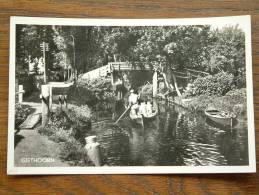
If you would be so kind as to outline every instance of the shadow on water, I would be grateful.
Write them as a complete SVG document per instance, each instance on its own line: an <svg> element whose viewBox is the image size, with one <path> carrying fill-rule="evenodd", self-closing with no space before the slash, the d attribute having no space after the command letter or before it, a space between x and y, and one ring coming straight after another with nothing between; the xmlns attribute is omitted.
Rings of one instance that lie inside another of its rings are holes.
<svg viewBox="0 0 259 195"><path fill-rule="evenodd" d="M118 125L114 125L110 122L99 128L94 129L102 148L105 164L112 166L142 165L179 166L202 166L215 165L219 166L226 165L248 165L248 157L247 128L246 121L240 120L231 130L229 126L223 128L214 124L207 123L205 117L198 114L195 114L177 106L172 106L168 107L163 104L159 104L159 114L153 120L145 121L144 127L135 124L127 117L121 121Z"/></svg>

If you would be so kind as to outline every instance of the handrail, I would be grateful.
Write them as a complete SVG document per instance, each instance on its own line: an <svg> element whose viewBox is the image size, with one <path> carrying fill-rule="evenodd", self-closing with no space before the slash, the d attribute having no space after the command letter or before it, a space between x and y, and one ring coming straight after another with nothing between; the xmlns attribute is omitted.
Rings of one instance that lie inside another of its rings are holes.
<svg viewBox="0 0 259 195"><path fill-rule="evenodd" d="M190 69L186 68L183 69L193 72L196 72L208 75L210 74L207 72L195 70Z"/></svg>

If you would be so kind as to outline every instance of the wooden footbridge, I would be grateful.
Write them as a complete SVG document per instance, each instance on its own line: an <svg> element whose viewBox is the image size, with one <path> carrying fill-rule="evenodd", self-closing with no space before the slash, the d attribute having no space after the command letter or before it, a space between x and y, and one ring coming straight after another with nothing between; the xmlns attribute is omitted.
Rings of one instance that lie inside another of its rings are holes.
<svg viewBox="0 0 259 195"><path fill-rule="evenodd" d="M82 75L83 80L84 79L95 80L101 78L108 78L111 82L114 87L114 90L117 84L122 84L122 82L121 78L116 78L116 74L114 74L115 72L132 71L151 71L154 73L153 76L153 96L155 97L157 92L157 88L160 82L163 82L169 90L174 91L178 94L176 95L181 96L181 93L177 85L177 78L186 79L188 83L189 82L193 79L195 79L199 77L203 77L208 75L209 73L203 71L199 71L185 68L183 69L171 69L173 74L172 75L174 82L174 87L171 83L170 79L167 79L166 73L162 71L159 71L156 67L156 69L149 65L148 64L140 66L140 64L133 64L129 62L111 62L106 65L93 70L86 73ZM118 99L122 98L121 95L118 95Z"/></svg>
<svg viewBox="0 0 259 195"><path fill-rule="evenodd" d="M153 69L150 65L140 66L134 65L128 62L111 62L106 65L90 71L84 74L83 74L82 78L85 79L97 79L102 77L106 77L110 75L115 71L132 71L147 70L152 71Z"/></svg>
<svg viewBox="0 0 259 195"><path fill-rule="evenodd" d="M142 70L149 71L153 71L154 69L153 67L147 64L140 66L138 64L134 64L134 65L129 62L111 62L106 65L90 71L84 74L83 74L82 78L92 80L104 77L111 76L112 76L112 73L116 71L144 71ZM187 79L202 77L208 75L209 73L203 71L199 71L185 68L180 70L171 68L174 73L176 78L180 78Z"/></svg>

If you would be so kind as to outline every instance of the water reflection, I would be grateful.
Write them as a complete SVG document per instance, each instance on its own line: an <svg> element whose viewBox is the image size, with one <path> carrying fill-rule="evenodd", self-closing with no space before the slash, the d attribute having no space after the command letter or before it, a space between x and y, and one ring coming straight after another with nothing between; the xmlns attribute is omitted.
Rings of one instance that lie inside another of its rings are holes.
<svg viewBox="0 0 259 195"><path fill-rule="evenodd" d="M137 126L130 122L129 117L120 122L118 126L112 126L108 125L96 130L100 142L104 151L105 163L112 166L133 165L166 165L177 166L186 165L190 166L209 165L248 165L248 158L247 127L245 121L239 120L239 122L233 129L213 126L207 123L205 118L199 114L195 114L177 106L172 106L168 107L163 104L159 104L159 114L151 121L145 121L144 127Z"/></svg>

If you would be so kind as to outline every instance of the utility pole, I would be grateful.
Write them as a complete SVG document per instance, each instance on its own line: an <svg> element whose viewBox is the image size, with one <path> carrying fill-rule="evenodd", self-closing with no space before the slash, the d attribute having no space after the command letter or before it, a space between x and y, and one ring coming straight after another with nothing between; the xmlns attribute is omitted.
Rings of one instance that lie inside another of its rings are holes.
<svg viewBox="0 0 259 195"><path fill-rule="evenodd" d="M40 45L41 49L41 50L43 53L43 57L44 71L44 83L46 84L47 83L46 74L46 51L49 51L49 44L43 41Z"/></svg>
<svg viewBox="0 0 259 195"><path fill-rule="evenodd" d="M74 65L74 83L76 80L77 72L76 68L75 59L75 39L73 35L70 35L71 38L72 36L73 46L73 51Z"/></svg>

